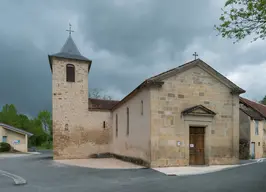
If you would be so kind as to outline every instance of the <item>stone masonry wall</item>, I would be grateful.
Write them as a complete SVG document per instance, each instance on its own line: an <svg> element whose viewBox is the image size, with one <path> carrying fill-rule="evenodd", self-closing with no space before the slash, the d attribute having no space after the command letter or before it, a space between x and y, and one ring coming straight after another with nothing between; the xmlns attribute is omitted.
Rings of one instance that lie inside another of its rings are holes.
<svg viewBox="0 0 266 192"><path fill-rule="evenodd" d="M190 123L201 125L206 125L205 120L185 121L181 114L184 109L201 104L217 113L213 119L208 122L205 135L205 147L207 154L205 154L205 160L206 164L229 164L238 162L239 124L239 96L230 94L230 89L216 79L204 70L198 67L195 67L184 72L164 80L164 84L162 88L151 89L151 151L152 167L159 166L182 166L189 165L189 127ZM178 140L182 143L179 147L177 144Z"/></svg>
<svg viewBox="0 0 266 192"><path fill-rule="evenodd" d="M136 95L121 106L113 111L113 121L112 148L111 152L116 154L131 157L139 158L147 162L150 162L150 92L146 89L144 89ZM129 110L129 135L127 135L127 110L126 112L128 106ZM116 114L118 118L118 133L116 137ZM143 102L143 112L142 114L141 106Z"/></svg>
<svg viewBox="0 0 266 192"><path fill-rule="evenodd" d="M240 109L239 116L239 120L240 124L239 122L240 132L240 139L245 139L249 141L250 141L250 117L245 113L241 110Z"/></svg>
<svg viewBox="0 0 266 192"><path fill-rule="evenodd" d="M109 152L109 145L111 137L112 116L110 112L88 111L88 63L80 61L76 61L64 59L54 59L53 62L52 88L53 90L52 94L53 99L52 103L53 107L52 109L53 121L54 159L88 158L89 154ZM75 82L66 82L66 64L73 64L75 67ZM103 128L103 121L106 121L106 128Z"/></svg>

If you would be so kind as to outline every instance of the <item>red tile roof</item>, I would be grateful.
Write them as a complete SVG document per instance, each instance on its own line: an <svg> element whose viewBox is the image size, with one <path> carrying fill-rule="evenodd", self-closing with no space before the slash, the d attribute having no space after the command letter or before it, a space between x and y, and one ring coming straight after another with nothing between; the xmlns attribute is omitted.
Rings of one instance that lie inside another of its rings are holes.
<svg viewBox="0 0 266 192"><path fill-rule="evenodd" d="M113 100L107 100L101 99L89 98L89 109L104 110L111 110L112 107L118 103L119 103L119 101Z"/></svg>
<svg viewBox="0 0 266 192"><path fill-rule="evenodd" d="M240 97L240 102L241 102L252 108L259 113L265 118L266 118L266 105L261 104L247 99L242 97Z"/></svg>

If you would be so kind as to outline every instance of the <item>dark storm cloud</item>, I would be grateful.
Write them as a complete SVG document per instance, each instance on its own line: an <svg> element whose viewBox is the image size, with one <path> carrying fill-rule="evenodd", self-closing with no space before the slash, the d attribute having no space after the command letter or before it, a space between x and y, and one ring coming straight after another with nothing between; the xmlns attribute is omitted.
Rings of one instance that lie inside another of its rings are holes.
<svg viewBox="0 0 266 192"><path fill-rule="evenodd" d="M182 2L174 0L161 1L155 0L150 0L146 1L136 1L136 4L131 3L127 3L120 5L114 1L86 1L83 6L83 10L84 14L81 20L80 25L84 33L86 40L92 40L95 46L95 49L106 49L116 54L123 54L134 59L137 57L145 57L146 53L154 51L154 44L161 39L171 43L173 50L178 51L182 50L196 35L202 35L210 30L212 24L207 25L210 29L201 26L207 24L208 20L206 16L205 12L208 7L207 1L182 1ZM124 1L116 1L120 3Z"/></svg>
<svg viewBox="0 0 266 192"><path fill-rule="evenodd" d="M210 64L225 74L234 68L244 63L257 64L264 59L263 49L252 48L244 52L239 51L243 44L233 45L231 41L223 40L215 36L213 26L217 21L223 1L203 0L199 1L191 0L182 1L174 0L136 0L132 1L116 0L56 0L36 1L26 0L22 1L10 0L2 0L0 8L0 61L1 65L0 76L0 105L13 102L21 112L34 115L40 110L51 109L51 74L47 58L48 54L58 52L68 36L66 30L69 20L73 25L74 32L73 37L83 55L93 60L92 66L89 76L89 88L100 88L107 91L112 89L115 96L120 95L124 96L137 86L142 81L150 76L167 69L178 66L184 62L192 59L192 52L197 51L202 59L211 62Z"/></svg>

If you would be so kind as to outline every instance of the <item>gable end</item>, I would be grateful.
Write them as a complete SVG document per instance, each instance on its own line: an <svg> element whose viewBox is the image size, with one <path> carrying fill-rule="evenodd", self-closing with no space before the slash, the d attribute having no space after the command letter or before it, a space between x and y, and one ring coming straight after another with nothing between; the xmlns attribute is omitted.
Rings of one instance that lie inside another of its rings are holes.
<svg viewBox="0 0 266 192"><path fill-rule="evenodd" d="M226 86L231 89L231 93L236 93L238 94L245 93L245 90L242 89L228 79L217 71L201 60L199 59L192 61L178 67L162 73L153 77L152 76L149 80L157 81L161 81L172 76L183 72L187 70L197 66L198 67L210 74L213 77Z"/></svg>

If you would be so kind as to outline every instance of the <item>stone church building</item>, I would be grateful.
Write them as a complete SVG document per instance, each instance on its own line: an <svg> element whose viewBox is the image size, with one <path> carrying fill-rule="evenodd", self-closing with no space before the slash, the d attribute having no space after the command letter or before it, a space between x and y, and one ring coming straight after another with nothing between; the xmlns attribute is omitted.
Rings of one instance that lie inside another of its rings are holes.
<svg viewBox="0 0 266 192"><path fill-rule="evenodd" d="M70 35L59 53L48 56L52 75L52 105L54 149L54 159L88 158L94 154L110 153L122 156L138 158L148 163L150 167L198 165L230 164L237 163L239 154L239 95L245 91L226 78L203 61L199 59L191 61L165 72L147 79L120 101L106 100L88 98L88 75L93 72L92 61L82 56Z"/></svg>

